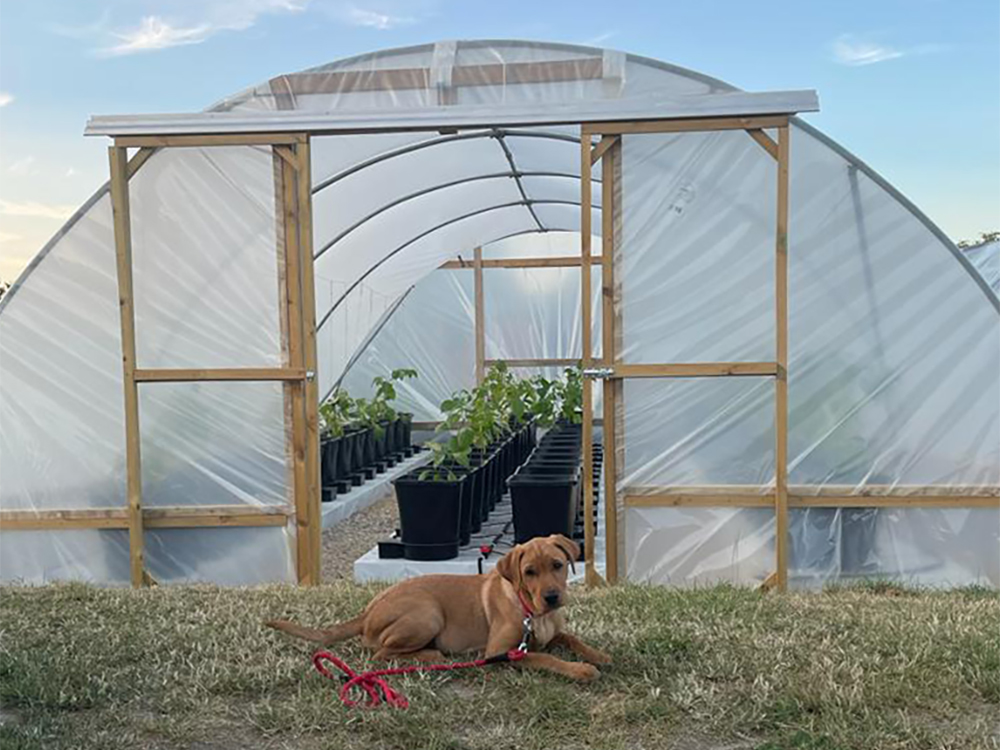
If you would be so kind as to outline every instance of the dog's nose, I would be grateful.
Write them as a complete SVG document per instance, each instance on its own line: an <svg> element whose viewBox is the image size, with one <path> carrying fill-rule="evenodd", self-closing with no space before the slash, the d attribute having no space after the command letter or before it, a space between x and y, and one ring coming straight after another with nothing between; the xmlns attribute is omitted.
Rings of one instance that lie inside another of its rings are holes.
<svg viewBox="0 0 1000 750"><path fill-rule="evenodd" d="M545 594L544 599L546 603L550 608L558 606L560 601L560 595L558 591Z"/></svg>

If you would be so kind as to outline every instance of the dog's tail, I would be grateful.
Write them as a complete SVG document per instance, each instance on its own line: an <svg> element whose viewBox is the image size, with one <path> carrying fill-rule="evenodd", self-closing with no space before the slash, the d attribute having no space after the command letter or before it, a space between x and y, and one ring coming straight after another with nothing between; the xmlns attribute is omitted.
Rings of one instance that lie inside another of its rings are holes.
<svg viewBox="0 0 1000 750"><path fill-rule="evenodd" d="M326 645L332 644L361 634L363 627L363 616L359 616L351 620L337 625L329 629L317 629L309 628L284 620L274 620L265 622L266 626L282 631L296 637Z"/></svg>

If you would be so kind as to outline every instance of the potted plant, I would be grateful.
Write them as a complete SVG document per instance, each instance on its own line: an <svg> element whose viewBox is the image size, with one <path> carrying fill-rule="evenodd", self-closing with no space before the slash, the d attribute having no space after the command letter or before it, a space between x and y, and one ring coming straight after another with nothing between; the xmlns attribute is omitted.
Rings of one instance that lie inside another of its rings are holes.
<svg viewBox="0 0 1000 750"><path fill-rule="evenodd" d="M338 388L319 408L322 434L321 445L321 483L324 501L332 500L337 492L345 489L342 481L348 472L343 472L344 462L341 454L345 452L348 446L345 440L345 432L350 420L351 398L345 390Z"/></svg>

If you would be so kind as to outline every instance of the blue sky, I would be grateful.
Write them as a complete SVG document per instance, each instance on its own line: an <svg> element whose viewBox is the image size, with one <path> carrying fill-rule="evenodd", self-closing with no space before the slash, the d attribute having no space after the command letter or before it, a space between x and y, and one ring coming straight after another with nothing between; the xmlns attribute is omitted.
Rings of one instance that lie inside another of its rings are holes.
<svg viewBox="0 0 1000 750"><path fill-rule="evenodd" d="M773 0L759 4L737 0L698 0L649 2L413 0L0 0L0 279L11 280L62 223L107 177L106 141L81 136L89 114L195 111L239 89L274 76L374 49L456 38L529 38L591 44L638 53L704 72L746 89L816 88L823 111L806 118L873 166L917 204L955 240L1000 228L1000 8L998 0Z"/></svg>

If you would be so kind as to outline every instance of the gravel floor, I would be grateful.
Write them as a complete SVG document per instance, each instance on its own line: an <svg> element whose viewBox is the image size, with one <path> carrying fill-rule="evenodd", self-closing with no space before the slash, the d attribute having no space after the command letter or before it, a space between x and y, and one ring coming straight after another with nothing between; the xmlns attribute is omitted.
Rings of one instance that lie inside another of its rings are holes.
<svg viewBox="0 0 1000 750"><path fill-rule="evenodd" d="M398 525L398 511L394 494L357 513L333 527L324 531L322 537L322 581L327 582L339 579L353 579L353 562L374 546L378 540L389 536Z"/></svg>

